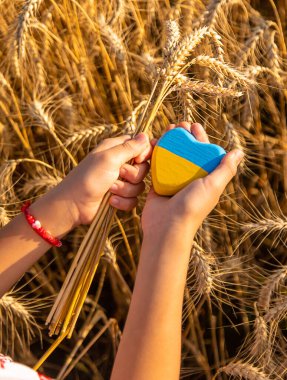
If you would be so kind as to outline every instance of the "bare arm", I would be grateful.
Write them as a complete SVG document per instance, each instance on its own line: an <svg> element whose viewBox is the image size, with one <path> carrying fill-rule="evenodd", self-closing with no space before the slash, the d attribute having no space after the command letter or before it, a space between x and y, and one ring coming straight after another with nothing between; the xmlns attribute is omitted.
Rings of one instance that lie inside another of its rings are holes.
<svg viewBox="0 0 287 380"><path fill-rule="evenodd" d="M97 211L104 194L109 190L113 193L110 199L111 204L121 210L129 210L136 206L138 196L144 189L143 179L148 171L148 165L145 161L150 155L151 147L146 136L141 134L141 139L130 139L129 135L105 140L95 149L74 169L68 175L62 182L30 206L30 212L41 222L42 226L54 236L61 238L76 226L82 224L90 224ZM0 230L0 297L13 286L16 281L52 246L34 232L21 213ZM125 163L135 157L135 167ZM125 182L118 179L120 173ZM112 188L112 184L116 184L116 188ZM112 203L118 199L118 203Z"/></svg>
<svg viewBox="0 0 287 380"><path fill-rule="evenodd" d="M181 341L181 319L184 287L186 280L190 249L192 245L193 235L189 230L182 236L183 229L179 235L176 230L165 230L160 234L153 236L148 235L144 237L134 291L126 325L117 356L111 380L127 379L132 380L156 380L160 379L171 380L178 380L180 371Z"/></svg>
<svg viewBox="0 0 287 380"><path fill-rule="evenodd" d="M25 217L22 213L18 215L9 223L0 230L0 297L11 288L16 281L52 246L44 240L36 233L32 229L25 219ZM48 193L30 206L30 210L31 214L41 221L44 228L48 230L53 236L62 237L74 227L74 219L67 202L59 197L55 191Z"/></svg>
<svg viewBox="0 0 287 380"><path fill-rule="evenodd" d="M120 380L124 379L135 380L178 380L180 372L181 336L181 323L183 296L190 253L194 236L203 220L215 206L226 185L236 173L237 166L242 158L242 151L233 151L226 156L216 170L206 177L195 181L171 198L158 196L152 190L149 194L143 212L142 223L144 236L137 276L129 312L112 373L111 380ZM209 141L202 127L198 124L181 123L182 127L192 131L196 138L204 142Z"/></svg>

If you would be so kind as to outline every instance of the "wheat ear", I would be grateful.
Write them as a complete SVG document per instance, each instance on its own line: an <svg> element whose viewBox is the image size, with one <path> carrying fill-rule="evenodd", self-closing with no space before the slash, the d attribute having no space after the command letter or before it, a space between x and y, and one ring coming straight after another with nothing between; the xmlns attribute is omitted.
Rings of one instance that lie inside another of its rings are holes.
<svg viewBox="0 0 287 380"><path fill-rule="evenodd" d="M247 380L269 380L269 378L263 371L256 367L255 367L251 364L240 361L235 361L237 362L232 362L225 366L219 369L215 377L214 376L214 380L217 375L217 374L224 373L233 377L241 379L243 378Z"/></svg>
<svg viewBox="0 0 287 380"><path fill-rule="evenodd" d="M26 53L26 43L28 31L32 18L34 17L42 2L42 0L26 0L21 13L20 13L16 30L16 43L17 49L18 59L24 58Z"/></svg>
<svg viewBox="0 0 287 380"><path fill-rule="evenodd" d="M270 307L271 298L273 293L277 291L281 283L285 280L287 273L287 266L284 266L278 270L274 271L274 273L269 276L268 277L266 281L261 288L260 291L258 299L258 307L259 307L263 310L267 311Z"/></svg>

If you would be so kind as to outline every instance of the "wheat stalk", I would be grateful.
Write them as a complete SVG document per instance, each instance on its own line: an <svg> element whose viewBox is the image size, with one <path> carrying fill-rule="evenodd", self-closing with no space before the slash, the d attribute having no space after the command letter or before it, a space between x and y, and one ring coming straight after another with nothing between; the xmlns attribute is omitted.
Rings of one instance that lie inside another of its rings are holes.
<svg viewBox="0 0 287 380"><path fill-rule="evenodd" d="M125 9L126 5L125 0L116 0L116 5L113 10L113 13L108 22L109 25L112 25L116 23L120 23L122 19L125 15Z"/></svg>
<svg viewBox="0 0 287 380"><path fill-rule="evenodd" d="M254 306L255 312L255 319L253 329L249 337L247 338L246 351L247 358L253 363L259 366L264 370L270 367L270 363L272 359L272 341L269 327L264 318L259 314L256 302Z"/></svg>
<svg viewBox="0 0 287 380"><path fill-rule="evenodd" d="M183 79L183 78L178 76L176 79L176 85L169 90L168 94L174 91L191 92L212 96L225 97L232 97L234 98L243 96L243 92L221 86L217 86L211 83L191 80L187 78Z"/></svg>
<svg viewBox="0 0 287 380"><path fill-rule="evenodd" d="M228 185L227 191L197 237L198 245L191 257L189 272L190 277L185 299L189 310L184 310L182 336L182 377L212 379L212 371L229 362L237 350L243 351L248 364L274 379L286 377L284 325L274 313L284 316L285 277L285 225L287 181L286 172L286 58L282 30L286 30L284 0L273 1L255 0L257 11L245 0L128 1L124 0L93 1L37 2L23 0L24 7L20 9L13 2L0 0L0 49L1 63L0 86L0 159L1 201L0 216L5 221L19 212L18 205L28 196L38 196L70 170L71 156L79 159L106 136L132 135L143 130L149 131L150 136L159 137L169 123L176 124L184 118L189 121L202 123L212 141L227 149L240 148L246 153L245 170ZM61 255L54 249L23 277L24 282L39 271L44 273L24 285L41 295L60 293L60 299L53 312L54 331L61 334L42 360L50 354L67 335L71 335L79 313L76 333L63 346L64 352L73 351L61 374L71 370L80 356L79 345L81 341L85 353L71 378L93 373L96 378L108 378L107 361L113 360L118 344L118 335L113 332L113 322L100 343L87 350L80 326L84 326L92 310L102 310L104 324L110 319L103 312L116 305L115 316L122 326L129 305L141 238L139 219L145 197L144 193L136 210L126 216L121 212L116 220L108 204L108 194L100 209L101 215L91 231L88 226L79 226L67 236L65 254ZM81 240L83 245L71 275L67 273ZM44 370L48 371L56 365L53 356ZM258 312L252 321L254 301L258 301ZM38 357L38 343L36 339L31 351ZM262 268L266 268L270 278L262 278ZM106 242L108 219L112 228ZM39 161L20 161L26 158L38 157ZM61 293L61 287L66 277L70 279ZM61 172L52 167L57 163L63 166ZM29 358L27 349L26 365L36 358ZM278 202L284 212L276 212ZM104 286L100 301L97 293ZM249 214L249 199L254 205ZM274 261L281 263L274 271ZM221 373L222 379L233 376ZM96 270L97 275L89 291ZM14 32L18 27L19 39ZM264 6L264 16L259 13ZM267 198L268 208L263 207ZM47 265L52 256L53 264ZM95 365L94 357L100 358Z"/></svg>
<svg viewBox="0 0 287 380"><path fill-rule="evenodd" d="M283 265L283 267L273 272L267 279L261 288L259 293L258 300L258 306L265 311L268 311L270 307L271 298L273 293L277 291L281 283L283 283L286 277L287 273L287 267Z"/></svg>
<svg viewBox="0 0 287 380"><path fill-rule="evenodd" d="M191 61L191 64L207 67L215 71L217 74L222 75L236 81L236 82L241 84L244 85L251 85L256 83L250 79L245 75L238 70L232 67L226 63L219 60L215 58L209 56L199 55Z"/></svg>
<svg viewBox="0 0 287 380"><path fill-rule="evenodd" d="M107 193L89 230L83 241L71 267L69 273L52 309L47 319L46 323L50 325L50 334L58 333L71 335L99 262L100 257L115 213L113 209L109 204L109 193ZM194 49L207 37L212 38L214 34L209 34L207 28L202 28L191 35L183 38L179 41L171 54L164 64L157 80L153 88L149 99L139 121L135 133L137 133L148 130L152 121L175 79L190 63L187 63L187 59ZM238 74L236 79L240 78L243 82L243 74ZM145 116L151 103L152 107L147 117ZM103 229L102 235L98 236L97 232ZM224 65L225 71L229 70ZM163 84L160 80L164 77ZM160 88L156 91L158 84Z"/></svg>
<svg viewBox="0 0 287 380"><path fill-rule="evenodd" d="M104 16L100 15L98 18L98 22L99 24L100 30L105 40L116 55L119 61L123 61L127 60L127 52L123 42L121 36L119 36L105 20Z"/></svg>
<svg viewBox="0 0 287 380"><path fill-rule="evenodd" d="M224 373L233 377L241 379L243 378L247 380L268 380L269 378L265 373L258 368L254 367L252 364L241 362L243 361L235 361L237 362L232 362L218 370L217 374Z"/></svg>
<svg viewBox="0 0 287 380"><path fill-rule="evenodd" d="M1 352L8 351L12 356L17 347L17 351L20 347L24 350L28 348L32 339L35 335L35 331L41 332L35 318L35 310L39 307L40 303L39 301L35 301L27 298L17 296L12 292L3 295L0 299L0 348Z"/></svg>
<svg viewBox="0 0 287 380"><path fill-rule="evenodd" d="M98 138L102 138L104 137L113 135L118 129L119 128L115 125L97 125L92 127L75 132L69 137L65 140L64 144L66 147L70 147L71 151L77 150L82 145L86 142L88 147L90 146L90 142L93 138L96 142Z"/></svg>
<svg viewBox="0 0 287 380"><path fill-rule="evenodd" d="M10 218L9 218L5 209L5 208L0 206L0 227L4 227L10 220Z"/></svg>
<svg viewBox="0 0 287 380"><path fill-rule="evenodd" d="M18 164L23 163L31 163L40 165L51 170L55 173L57 174L57 170L46 162L40 160L27 158L21 158L19 159L11 160L7 160L1 165L0 170L0 182L2 183L2 187L1 191L2 191L1 197L3 201L15 200L15 194L13 190L13 184L12 177L15 170Z"/></svg>
<svg viewBox="0 0 287 380"><path fill-rule="evenodd" d="M17 50L18 58L19 60L25 58L26 52L26 46L27 36L32 17L34 17L42 2L42 0L26 0L24 5L22 11L19 16L15 35Z"/></svg>
<svg viewBox="0 0 287 380"><path fill-rule="evenodd" d="M285 318L287 311L287 296L286 296L284 297L283 297L276 302L274 303L273 307L268 310L264 316L264 318L267 323L272 322L276 322L277 323L283 319L284 318Z"/></svg>
<svg viewBox="0 0 287 380"><path fill-rule="evenodd" d="M194 283L192 286L194 292L197 297L199 297L202 295L210 296L213 288L213 271L211 267L211 264L214 260L205 253L203 251L197 244L192 249L190 260L190 267L193 268L192 272L188 280L194 278Z"/></svg>
<svg viewBox="0 0 287 380"><path fill-rule="evenodd" d="M36 125L45 129L50 132L53 137L59 145L61 147L62 147L65 152L70 159L74 166L77 166L77 162L76 160L70 152L65 146L57 135L54 123L52 118L48 111L46 110L45 109L43 105L39 100L35 99L31 105L29 109L32 117L35 124Z"/></svg>
<svg viewBox="0 0 287 380"><path fill-rule="evenodd" d="M215 27L217 24L219 19L226 13L228 8L235 4L243 4L242 0L214 0L210 1L207 7L206 12L205 23L211 27Z"/></svg>
<svg viewBox="0 0 287 380"><path fill-rule="evenodd" d="M181 35L178 23L174 20L170 20L166 22L166 30L167 28L166 35L167 40L166 42L163 54L165 58L167 58L173 53L177 46L179 42Z"/></svg>
<svg viewBox="0 0 287 380"><path fill-rule="evenodd" d="M21 190L22 197L26 197L31 193L37 193L46 192L50 189L54 187L61 182L63 178L59 176L55 177L51 175L47 174L46 175L42 175L37 177L33 177L33 178L26 181Z"/></svg>

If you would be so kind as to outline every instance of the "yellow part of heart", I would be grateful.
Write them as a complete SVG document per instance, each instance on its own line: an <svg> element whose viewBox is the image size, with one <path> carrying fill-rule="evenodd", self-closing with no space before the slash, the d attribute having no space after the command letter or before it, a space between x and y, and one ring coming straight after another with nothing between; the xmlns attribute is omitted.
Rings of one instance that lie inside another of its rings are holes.
<svg viewBox="0 0 287 380"><path fill-rule="evenodd" d="M209 174L208 172L191 162L159 146L155 146L153 153L151 165L152 181L155 192L161 195L170 196L175 194L191 182L196 179L204 177Z"/></svg>

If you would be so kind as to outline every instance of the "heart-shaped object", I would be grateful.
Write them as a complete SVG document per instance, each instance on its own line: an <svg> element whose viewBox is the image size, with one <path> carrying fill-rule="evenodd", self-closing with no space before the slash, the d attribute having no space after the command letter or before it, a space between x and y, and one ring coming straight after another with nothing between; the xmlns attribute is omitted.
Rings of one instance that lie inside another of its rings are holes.
<svg viewBox="0 0 287 380"><path fill-rule="evenodd" d="M180 190L195 179L204 177L214 170L219 164L226 153L224 149L219 146L214 144L204 143L197 141L193 135L183 128L178 127L167 132L161 137L154 148L153 152L151 165L153 186L156 193L168 196L176 194Z"/></svg>

